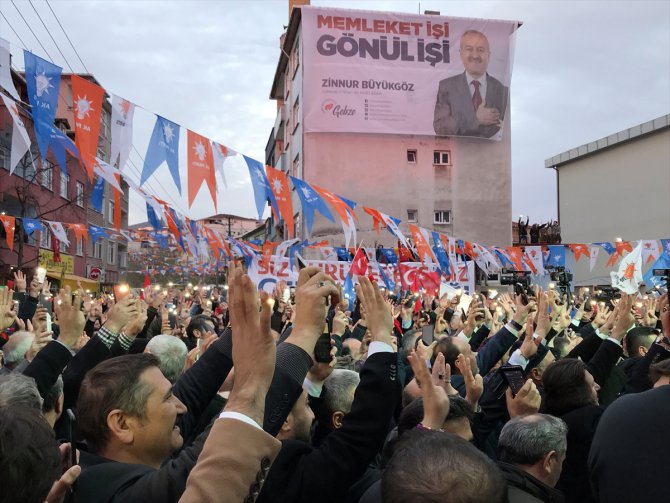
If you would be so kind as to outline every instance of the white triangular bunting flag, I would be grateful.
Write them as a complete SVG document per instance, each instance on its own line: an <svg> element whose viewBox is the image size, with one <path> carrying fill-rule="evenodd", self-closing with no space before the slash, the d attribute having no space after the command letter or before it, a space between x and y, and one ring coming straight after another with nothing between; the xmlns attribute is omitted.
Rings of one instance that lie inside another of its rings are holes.
<svg viewBox="0 0 670 503"><path fill-rule="evenodd" d="M63 226L61 222L46 221L50 228L53 234L59 241L67 246L70 244L67 235L67 233Z"/></svg>
<svg viewBox="0 0 670 503"><path fill-rule="evenodd" d="M598 256L601 248L600 245L590 245L589 249L590 257L590 271L592 271L597 261Z"/></svg>
<svg viewBox="0 0 670 503"><path fill-rule="evenodd" d="M17 165L29 150L31 145L30 138L23 122L19 114L16 102L7 96L1 94L5 106L9 112L13 120L12 141L9 170L11 175Z"/></svg>
<svg viewBox="0 0 670 503"><path fill-rule="evenodd" d="M628 294L634 294L638 292L639 287L643 280L642 269L642 259L641 252L642 246L640 242L635 248L622 259L619 265L618 271L610 273L612 281L612 287L616 288Z"/></svg>
<svg viewBox="0 0 670 503"><path fill-rule="evenodd" d="M15 100L20 101L20 97L14 85L11 75L11 67L10 63L11 59L10 52L10 46L8 41L0 37L0 86L6 90L13 98Z"/></svg>
<svg viewBox="0 0 670 503"><path fill-rule="evenodd" d="M280 257L284 257L289 248L301 240L297 239L293 239L287 240L282 242L277 246L276 255Z"/></svg>
<svg viewBox="0 0 670 503"><path fill-rule="evenodd" d="M343 219L341 222L344 234L345 234L346 246L348 248L356 245L356 229L354 220L352 216L347 212L347 223ZM351 243L353 238L353 245Z"/></svg>
<svg viewBox="0 0 670 503"><path fill-rule="evenodd" d="M227 158L232 156L237 155L237 152L223 145L216 142L212 142L212 150L213 154L215 171L220 174L223 185L227 188L227 184L224 171L224 163Z"/></svg>
<svg viewBox="0 0 670 503"><path fill-rule="evenodd" d="M115 175L120 174L119 170L102 160L96 157L96 164L94 167L94 173L105 180L113 187L120 192L123 192L119 183Z"/></svg>
<svg viewBox="0 0 670 503"><path fill-rule="evenodd" d="M115 164L118 156L118 167L122 172L128 159L132 146L133 124L135 105L127 100L116 95L112 95L111 141L111 163Z"/></svg>
<svg viewBox="0 0 670 503"><path fill-rule="evenodd" d="M648 264L656 260L661 255L660 245L657 240L641 240L640 243L642 246L642 259L644 264Z"/></svg>
<svg viewBox="0 0 670 503"><path fill-rule="evenodd" d="M131 232L126 230L119 230L120 234L129 242L134 242L135 240Z"/></svg>

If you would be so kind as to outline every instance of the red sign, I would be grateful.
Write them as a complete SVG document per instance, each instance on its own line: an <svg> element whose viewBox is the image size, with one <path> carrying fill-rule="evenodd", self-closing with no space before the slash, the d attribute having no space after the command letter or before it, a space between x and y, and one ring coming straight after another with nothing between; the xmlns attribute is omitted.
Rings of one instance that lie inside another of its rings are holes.
<svg viewBox="0 0 670 503"><path fill-rule="evenodd" d="M98 280L100 277L102 273L101 269L97 267L91 267L89 273L89 278L93 280Z"/></svg>

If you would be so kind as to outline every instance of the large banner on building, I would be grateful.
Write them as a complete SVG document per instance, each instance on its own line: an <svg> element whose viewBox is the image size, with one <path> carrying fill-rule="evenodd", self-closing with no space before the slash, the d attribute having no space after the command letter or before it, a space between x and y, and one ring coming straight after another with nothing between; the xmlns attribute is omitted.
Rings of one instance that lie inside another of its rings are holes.
<svg viewBox="0 0 670 503"><path fill-rule="evenodd" d="M345 132L477 137L501 140L504 118L509 111L508 100L511 77L515 34L519 22L312 7L304 6L302 10L303 92L303 119L305 132Z"/></svg>
<svg viewBox="0 0 670 503"><path fill-rule="evenodd" d="M288 286L297 284L298 272L296 268L291 266L289 259L285 257L272 256L267 264L263 264L259 258L254 258L248 270L250 278L260 288L272 294L278 281L285 281ZM475 269L473 261L457 263L457 273L449 277L442 276L441 281L455 289L462 289L466 293L474 292L475 282ZM338 283L343 284L351 266L351 262L306 260L308 266L317 266L321 269ZM368 272L379 284L384 285L379 273L379 267L383 267L386 276L393 279L395 283L400 284L413 282L408 278L401 278L399 269L393 265L374 263L370 263ZM437 266L431 265L427 266L418 262L402 263L406 268L405 275L409 276L413 270L426 269L435 271ZM357 282L355 277L353 282Z"/></svg>

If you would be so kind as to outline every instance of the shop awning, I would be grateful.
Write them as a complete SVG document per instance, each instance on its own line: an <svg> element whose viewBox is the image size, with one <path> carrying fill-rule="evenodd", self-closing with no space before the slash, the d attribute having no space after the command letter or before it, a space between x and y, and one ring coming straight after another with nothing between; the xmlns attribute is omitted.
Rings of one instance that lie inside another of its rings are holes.
<svg viewBox="0 0 670 503"><path fill-rule="evenodd" d="M72 290L78 289L77 282L79 282L84 289L93 292L97 292L99 289L99 282L91 280L87 278L71 274L62 274L57 272L47 271L47 277L60 281L62 277L62 281L61 288L69 285Z"/></svg>

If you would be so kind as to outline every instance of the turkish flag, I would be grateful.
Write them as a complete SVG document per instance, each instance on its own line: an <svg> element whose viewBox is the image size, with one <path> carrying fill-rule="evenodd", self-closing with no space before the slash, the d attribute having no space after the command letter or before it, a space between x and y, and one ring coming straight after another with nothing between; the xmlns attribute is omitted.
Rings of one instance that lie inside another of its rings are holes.
<svg viewBox="0 0 670 503"><path fill-rule="evenodd" d="M367 274L369 262L364 250L360 247L356 252L350 267L350 273L352 276L355 275L363 276Z"/></svg>
<svg viewBox="0 0 670 503"><path fill-rule="evenodd" d="M400 275L400 281L404 290L409 290L413 292L418 292L420 288L432 293L439 289L440 285L440 276L438 272L434 271L430 271L424 267L415 267L403 264L399 264L398 268Z"/></svg>
<svg viewBox="0 0 670 503"><path fill-rule="evenodd" d="M54 236L52 236L52 246L53 254L54 258L53 259L54 263L60 263L61 261L59 242L59 240Z"/></svg>

